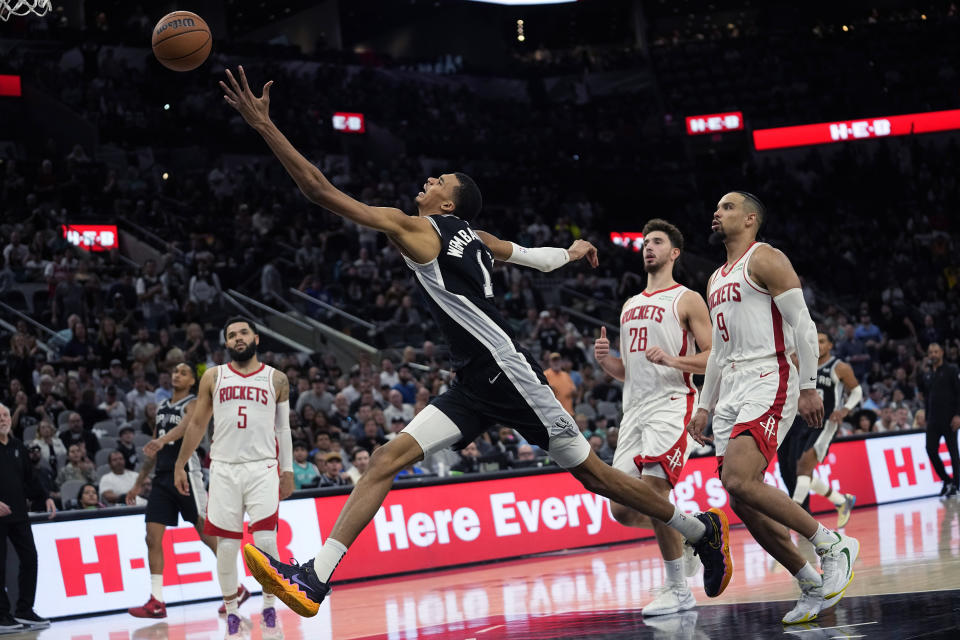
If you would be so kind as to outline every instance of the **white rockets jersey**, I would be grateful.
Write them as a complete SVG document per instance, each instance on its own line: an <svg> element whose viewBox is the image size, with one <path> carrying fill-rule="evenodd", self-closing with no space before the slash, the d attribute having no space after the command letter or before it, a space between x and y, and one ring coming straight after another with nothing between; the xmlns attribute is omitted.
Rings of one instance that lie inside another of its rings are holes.
<svg viewBox="0 0 960 640"><path fill-rule="evenodd" d="M278 446L275 430L276 411L277 405L273 377L274 369L264 364L257 370L249 374L240 374L228 364L218 366L218 374L212 400L214 423L214 430L211 448L211 459L224 462L237 463L268 459L275 460L278 456Z"/></svg>
<svg viewBox="0 0 960 640"><path fill-rule="evenodd" d="M624 420L625 424L661 403L669 403L671 397L688 396L690 402L695 402L697 391L691 380L691 374L666 366L653 364L646 358L646 350L651 347L658 346L671 356L687 356L696 354L694 338L691 333L683 329L680 323L677 305L682 295L689 290L678 283L669 288L649 293L643 292L628 299L621 312L620 331L621 356L625 371L624 394Z"/></svg>
<svg viewBox="0 0 960 640"><path fill-rule="evenodd" d="M715 271L708 293L708 301L713 327L713 351L720 366L725 368L728 364L787 355L794 350L792 334L789 330L769 292L750 279L747 269L751 256L763 243L754 242L743 255L732 265L725 264Z"/></svg>

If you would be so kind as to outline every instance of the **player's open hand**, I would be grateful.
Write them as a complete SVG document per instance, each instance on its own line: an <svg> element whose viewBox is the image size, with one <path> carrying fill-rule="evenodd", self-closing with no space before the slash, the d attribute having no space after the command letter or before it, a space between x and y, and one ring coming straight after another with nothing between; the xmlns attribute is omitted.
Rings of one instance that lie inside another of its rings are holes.
<svg viewBox="0 0 960 640"><path fill-rule="evenodd" d="M226 69L229 85L222 81L218 82L224 93L224 98L227 103L239 112L246 122L253 127L263 125L269 122L269 105L270 101L269 92L274 81L269 81L264 85L261 97L255 96L249 87L243 67L238 66L239 83L230 70Z"/></svg>
<svg viewBox="0 0 960 640"><path fill-rule="evenodd" d="M125 503L129 506L136 506L136 500L141 490L141 485L137 484L133 484L135 485L126 493L125 498Z"/></svg>
<svg viewBox="0 0 960 640"><path fill-rule="evenodd" d="M703 435L707 425L709 415L705 409L698 409L694 416L686 426L686 428L692 438L702 446L713 441L713 437Z"/></svg>
<svg viewBox="0 0 960 640"><path fill-rule="evenodd" d="M805 389L800 391L798 406L798 413L811 428L821 428L823 425L823 416L824 412L823 401L816 389Z"/></svg>
<svg viewBox="0 0 960 640"><path fill-rule="evenodd" d="M585 257L592 268L598 267L598 256L596 247L589 242L581 239L578 239L567 249L571 262L578 260Z"/></svg>
<svg viewBox="0 0 960 640"><path fill-rule="evenodd" d="M179 467L174 470L174 485L181 494L186 496L190 495L190 489L186 471L181 467Z"/></svg>
<svg viewBox="0 0 960 640"><path fill-rule="evenodd" d="M594 357L598 363L602 362L609 354L610 342L606 335L606 328L601 326L601 336L594 341Z"/></svg>

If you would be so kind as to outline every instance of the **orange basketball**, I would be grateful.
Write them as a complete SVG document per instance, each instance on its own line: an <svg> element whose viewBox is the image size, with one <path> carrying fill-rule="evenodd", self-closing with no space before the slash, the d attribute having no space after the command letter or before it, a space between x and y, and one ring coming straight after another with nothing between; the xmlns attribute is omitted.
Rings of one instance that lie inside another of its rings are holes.
<svg viewBox="0 0 960 640"><path fill-rule="evenodd" d="M212 47L212 38L210 30L205 21L196 14L188 11L174 11L161 18L154 28L152 38L152 48L156 58L164 66L175 71L189 71L198 67L207 59Z"/></svg>

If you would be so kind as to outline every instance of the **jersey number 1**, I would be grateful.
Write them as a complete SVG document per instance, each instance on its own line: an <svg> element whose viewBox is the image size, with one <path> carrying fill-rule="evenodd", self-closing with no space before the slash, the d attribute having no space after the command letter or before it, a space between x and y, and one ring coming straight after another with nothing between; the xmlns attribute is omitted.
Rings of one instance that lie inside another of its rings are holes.
<svg viewBox="0 0 960 640"><path fill-rule="evenodd" d="M481 250L477 250L477 260L483 275L484 284L483 285L485 298L492 298L494 295L492 283L490 275L483 263L481 254Z"/></svg>
<svg viewBox="0 0 960 640"><path fill-rule="evenodd" d="M239 406L238 409L238 415L239 417L237 427L241 429L247 428L247 416L245 412L245 406Z"/></svg>
<svg viewBox="0 0 960 640"><path fill-rule="evenodd" d="M645 351L647 343L647 327L631 327L630 330L631 341L630 352L641 352Z"/></svg>

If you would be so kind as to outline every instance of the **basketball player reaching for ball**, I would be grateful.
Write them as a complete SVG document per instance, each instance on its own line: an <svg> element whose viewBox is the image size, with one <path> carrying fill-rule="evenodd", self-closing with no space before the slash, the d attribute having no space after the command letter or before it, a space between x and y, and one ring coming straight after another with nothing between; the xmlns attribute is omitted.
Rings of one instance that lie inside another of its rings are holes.
<svg viewBox="0 0 960 640"><path fill-rule="evenodd" d="M313 202L360 225L384 232L401 252L408 268L412 270L433 316L449 342L457 383L420 412L396 438L374 452L368 469L356 485L318 555L303 564L285 564L253 544L243 547L248 567L267 592L277 593L299 615L314 616L329 590L330 577L351 544L379 510L399 470L447 446L462 447L497 422L512 424L528 441L547 450L549 455L591 490L669 524L693 543L705 566L705 589L710 596L719 595L729 582L731 571L728 524L719 510L687 517L646 484L601 462L553 394L537 362L518 346L494 301L494 289L490 274L494 259L548 271L582 258L597 266L596 248L580 239L567 249L549 247L526 249L472 228L469 222L481 209L481 194L473 180L463 173L449 173L429 178L416 198L419 215L409 216L397 209L364 205L335 188L317 168L297 152L269 118L269 82L259 99L251 93L241 66L238 80L228 71L229 84L221 83L227 101L259 132L304 193Z"/></svg>
<svg viewBox="0 0 960 640"><path fill-rule="evenodd" d="M175 483L181 494L188 495L191 488L184 467L202 439L212 415L214 424L210 454L211 464L205 533L217 536L217 570L227 616L227 639L241 638L241 619L238 614L239 584L237 558L242 537L244 511L250 516L250 530L257 545L275 555L279 501L294 492L292 445L289 421L289 381L285 374L259 362L256 355L259 339L254 324L244 317L228 319L222 331L231 362L207 370L202 376L195 408L188 421L175 469ZM264 593L262 625L264 638L283 637L277 622L274 595Z"/></svg>
<svg viewBox="0 0 960 640"><path fill-rule="evenodd" d="M811 428L799 414L778 450L782 475L796 503L804 505L811 490L831 501L838 511L837 528L844 527L848 521L856 499L854 495L842 493L839 489L834 490L819 478L812 478L812 473L818 464L823 462L833 438L844 418L859 405L862 398L862 390L850 365L831 355L833 342L825 332L819 332L818 337L819 354L816 389L824 404L823 415L828 416L823 429ZM792 475L794 479L792 483L787 478Z"/></svg>
<svg viewBox="0 0 960 640"><path fill-rule="evenodd" d="M766 212L760 200L745 191L724 194L713 217L713 232L726 244L728 262L714 272L708 283L708 302L713 323L712 347L697 411L688 428L693 438L702 444L710 410L714 410L713 435L723 484L730 496L731 505L758 543L798 579L803 594L795 607L782 619L785 624L804 622L816 618L820 611L836 604L853 578L853 565L860 549L858 540L827 529L780 490L763 482L764 472L798 411L809 425L820 428L824 407L815 387L818 352L815 327L804 302L798 277L785 254L755 239ZM822 576L805 561L789 537L788 528L809 538L821 560ZM800 372L789 358L795 350Z"/></svg>
<svg viewBox="0 0 960 640"><path fill-rule="evenodd" d="M151 596L145 605L128 609L132 616L144 618L166 618L166 610L163 592L163 575L164 561L162 543L165 527L178 525L178 515L195 526L203 542L215 553L217 549L216 538L203 532L204 516L206 509L207 495L204 488L199 459L195 454L190 456L186 466L186 474L190 487L190 496L182 496L174 486L174 465L180 451L183 432L188 421L187 417L194 407L196 396L192 391L196 381L194 370L184 362L174 366L171 376L173 391L172 398L164 400L157 409L154 437L144 448L146 457L133 488L127 492L126 503L133 506L143 484L155 467L156 471L145 513L148 559L151 577ZM239 602L245 601L251 595L244 587Z"/></svg>
<svg viewBox="0 0 960 640"><path fill-rule="evenodd" d="M701 296L676 282L672 270L683 249L683 236L677 227L661 219L649 220L643 229L644 268L648 276L645 290L627 300L623 307L620 324L621 357L611 356L604 328L594 347L595 359L607 373L624 382L623 417L612 466L646 483L660 496L667 498L678 480L690 449L686 425L691 418L698 393L691 380L691 374L704 372L711 345L710 314ZM658 520L649 518L622 504L614 503L611 507L612 515L622 525L653 528L665 565L666 581L656 598L641 610L644 616L673 614L694 607L696 602L685 577L696 574L698 566L678 532ZM694 339L702 351L696 352Z"/></svg>

